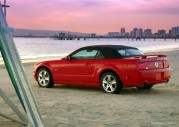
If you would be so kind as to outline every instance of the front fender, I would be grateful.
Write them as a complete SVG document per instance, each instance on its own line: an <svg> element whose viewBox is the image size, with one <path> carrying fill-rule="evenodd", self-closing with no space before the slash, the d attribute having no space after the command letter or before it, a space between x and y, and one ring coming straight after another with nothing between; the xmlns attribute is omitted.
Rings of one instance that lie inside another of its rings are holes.
<svg viewBox="0 0 179 127"><path fill-rule="evenodd" d="M39 62L41 63L36 63L34 66L34 72L33 70L34 75L34 79L37 80L36 77L36 75L39 69L44 67L50 70L51 74L54 74L52 73L53 71L53 70L51 66L48 62ZM52 76L53 78L53 75Z"/></svg>

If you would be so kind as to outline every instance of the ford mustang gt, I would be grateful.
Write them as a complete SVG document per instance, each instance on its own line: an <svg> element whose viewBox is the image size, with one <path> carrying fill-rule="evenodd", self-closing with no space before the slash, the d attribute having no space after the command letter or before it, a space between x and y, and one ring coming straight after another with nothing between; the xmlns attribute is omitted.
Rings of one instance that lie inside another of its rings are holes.
<svg viewBox="0 0 179 127"><path fill-rule="evenodd" d="M73 52L64 58L57 60L52 60L40 62L34 65L34 79L38 82L39 86L49 88L54 86L54 84L64 84L80 86L97 87L101 88L103 90L108 93L119 93L125 87L132 87L136 86L139 89L150 89L154 84L168 82L170 78L171 74L171 70L169 66L169 63L165 55L144 55L141 51L134 47L130 47L121 45L95 45L91 46L83 47Z"/></svg>

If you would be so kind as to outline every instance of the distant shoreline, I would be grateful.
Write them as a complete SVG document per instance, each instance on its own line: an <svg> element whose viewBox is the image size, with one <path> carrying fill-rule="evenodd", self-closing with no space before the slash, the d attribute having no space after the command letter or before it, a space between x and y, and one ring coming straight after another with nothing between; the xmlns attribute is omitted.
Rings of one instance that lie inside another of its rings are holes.
<svg viewBox="0 0 179 127"><path fill-rule="evenodd" d="M142 38L130 37L125 36L123 37L124 36L114 37L110 37L100 36L92 37L86 36L70 37L59 37L55 36L57 37L53 36L14 36L12 37L19 38L50 38L56 40L73 40L78 39L76 40L83 39L81 40L86 39L121 39L136 40L140 40L138 41L142 40L151 39L156 40L154 39L158 40L156 39L162 39L167 40L165 39L178 40L179 38L177 37L140 37Z"/></svg>

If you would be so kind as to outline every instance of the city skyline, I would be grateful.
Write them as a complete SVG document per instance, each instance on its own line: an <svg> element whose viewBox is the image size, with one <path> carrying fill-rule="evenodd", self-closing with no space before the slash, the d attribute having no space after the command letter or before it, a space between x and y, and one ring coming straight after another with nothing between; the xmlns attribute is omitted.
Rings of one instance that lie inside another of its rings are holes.
<svg viewBox="0 0 179 127"><path fill-rule="evenodd" d="M148 37L161 37L165 38L170 37L168 38L173 37L179 37L179 26L174 26L172 27L168 30L162 29L158 29L157 32L152 32L154 31L150 28L145 29L141 28L136 28L136 27L129 31L125 31L127 30L123 27L121 28L119 32L118 31L112 32L107 32L109 33L105 36L112 37L125 37L140 38L145 37L143 38Z"/></svg>
<svg viewBox="0 0 179 127"><path fill-rule="evenodd" d="M39 30L21 29L12 29L11 27L10 31L11 31L13 36L18 37L46 37L61 36L61 34L65 35L67 37L101 37L105 37L126 38L179 38L179 26L173 26L175 27L171 27L171 29L167 31L168 30L162 29L158 30L157 32L153 32L152 29L148 28L149 29L137 28L133 28L132 30L128 31L127 32L125 28L121 28L120 31L112 31L104 34L88 33L82 33L71 31L59 31L43 30Z"/></svg>
<svg viewBox="0 0 179 127"><path fill-rule="evenodd" d="M11 6L11 7L7 9L7 18L9 25L15 28L27 29L42 30L59 30L80 32L87 33L91 33L104 34L110 31L120 31L120 28L125 27L127 32L136 27L145 29L150 28L155 32L156 32L160 29L170 30L172 26L178 26L179 18L179 14L178 7L179 9L178 1L176 0L165 1L161 0L119 0L103 0L99 1L93 0L67 0L69 1L61 0L55 0L51 1L47 0L38 0L34 1L28 0L25 1L21 0L7 0L7 4Z"/></svg>

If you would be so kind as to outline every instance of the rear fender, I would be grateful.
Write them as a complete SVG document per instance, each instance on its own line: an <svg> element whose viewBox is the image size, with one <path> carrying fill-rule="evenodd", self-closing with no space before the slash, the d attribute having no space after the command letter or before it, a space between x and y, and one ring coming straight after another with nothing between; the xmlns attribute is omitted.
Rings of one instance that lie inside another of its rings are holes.
<svg viewBox="0 0 179 127"><path fill-rule="evenodd" d="M100 77L103 71L104 72L106 70L111 70L115 72L122 82L121 75L122 77L122 75L121 71L115 66L111 64L107 64L109 65L105 65L98 69L96 76L97 75L96 77L99 79L97 79L100 83Z"/></svg>

